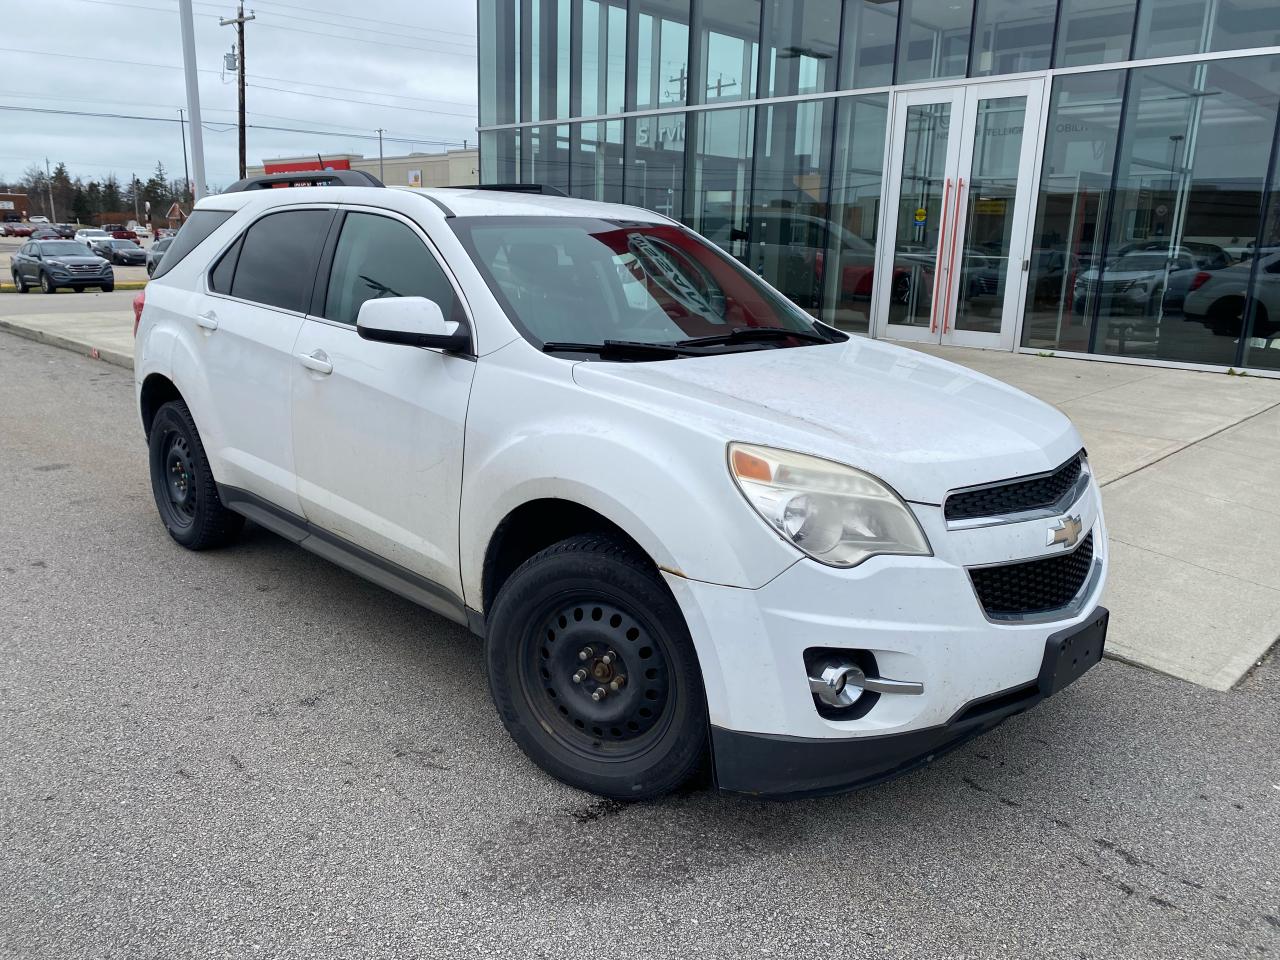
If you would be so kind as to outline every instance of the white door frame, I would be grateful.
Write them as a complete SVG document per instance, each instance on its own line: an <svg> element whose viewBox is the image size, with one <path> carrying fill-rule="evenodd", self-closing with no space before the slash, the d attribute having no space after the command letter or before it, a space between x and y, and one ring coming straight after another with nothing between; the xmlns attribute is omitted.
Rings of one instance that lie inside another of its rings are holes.
<svg viewBox="0 0 1280 960"><path fill-rule="evenodd" d="M886 178L883 186L872 302L872 336L884 338L1013 350L1021 327L1044 134L1047 78L1043 76L1016 80L993 80L900 90L893 92L885 157ZM1017 184L999 333L955 330L954 321L967 216L966 197L970 182L977 128L977 109L979 101L1007 97L1026 97ZM890 323L888 306L894 270L898 210L901 194L907 112L910 106L935 103L951 103L946 172L949 186L945 191L931 305L931 323L927 326L909 326Z"/></svg>

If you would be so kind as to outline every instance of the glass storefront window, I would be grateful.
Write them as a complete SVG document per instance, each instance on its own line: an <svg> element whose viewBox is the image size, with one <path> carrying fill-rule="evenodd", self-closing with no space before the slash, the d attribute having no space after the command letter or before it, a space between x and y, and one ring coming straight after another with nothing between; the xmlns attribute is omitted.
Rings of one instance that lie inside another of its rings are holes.
<svg viewBox="0 0 1280 960"><path fill-rule="evenodd" d="M754 141L754 107L703 111L689 114L690 141L694 146L686 221L692 228L736 257L746 260L746 232L751 186L751 159Z"/></svg>
<svg viewBox="0 0 1280 960"><path fill-rule="evenodd" d="M698 39L700 68L690 93L690 103L712 103L752 99L756 96L761 0L701 0L701 27Z"/></svg>
<svg viewBox="0 0 1280 960"><path fill-rule="evenodd" d="M1099 290L1099 311L1093 349L1098 353L1225 365L1235 364L1243 329L1244 289L1252 266L1240 262L1258 250L1259 215L1270 164L1280 92L1279 58L1247 58L1136 69L1132 72L1104 265L1080 276Z"/></svg>
<svg viewBox="0 0 1280 960"><path fill-rule="evenodd" d="M522 68L521 89L527 92L527 101L522 106L522 117L526 120L555 119L569 115L570 29L570 0L522 0L522 14L529 22L528 42L524 47L528 57Z"/></svg>
<svg viewBox="0 0 1280 960"><path fill-rule="evenodd" d="M831 99L761 106L757 108L754 185L748 228L748 252L744 262L799 305L816 315L821 305L821 263L827 243L829 170L834 108Z"/></svg>
<svg viewBox="0 0 1280 960"><path fill-rule="evenodd" d="M540 184L552 187L566 193L569 189L570 152L569 129L567 124L556 125L548 124L539 126L522 128L522 144L520 152L522 175L518 178L519 182Z"/></svg>
<svg viewBox="0 0 1280 960"><path fill-rule="evenodd" d="M783 96L823 92L834 89L841 21L841 0L807 0L801 3L790 0L767 0L764 31L765 55L762 96Z"/></svg>
<svg viewBox="0 0 1280 960"><path fill-rule="evenodd" d="M1245 310L1247 321L1242 366L1280 371L1280 155L1277 155L1270 179L1270 186L1259 236L1253 245L1242 251L1241 267L1248 265L1250 276L1248 297Z"/></svg>
<svg viewBox="0 0 1280 960"><path fill-rule="evenodd" d="M1063 67L1107 63L1128 60L1135 19L1136 0L1061 0L1058 22L1056 66Z"/></svg>
<svg viewBox="0 0 1280 960"><path fill-rule="evenodd" d="M689 0L634 0L639 12L637 17L635 106L639 109L684 105L688 99L689 78L688 74Z"/></svg>
<svg viewBox="0 0 1280 960"><path fill-rule="evenodd" d="M1023 346L1085 353L1089 348L1090 326L1097 304L1097 287L1088 278L1100 262L1104 223L1110 202L1111 181L1125 87L1123 70L1060 76L1053 84L1029 270L1022 337Z"/></svg>
<svg viewBox="0 0 1280 960"><path fill-rule="evenodd" d="M571 195L579 198L607 202L623 202L624 159L623 150L623 120L613 120L581 123L574 125L571 135L572 158L569 182Z"/></svg>
<svg viewBox="0 0 1280 960"><path fill-rule="evenodd" d="M838 81L840 89L850 89L892 84L899 6L898 0L847 0L844 7L843 37Z"/></svg>
<svg viewBox="0 0 1280 960"><path fill-rule="evenodd" d="M520 181L519 151L521 139L519 129L507 129L506 130L488 131L480 133L481 183L515 183Z"/></svg>
<svg viewBox="0 0 1280 960"><path fill-rule="evenodd" d="M519 102L519 0L480 0L478 12L479 58L479 118L481 125L517 122L516 109Z"/></svg>
<svg viewBox="0 0 1280 960"><path fill-rule="evenodd" d="M965 76L968 65L973 9L973 0L902 0L900 19L896 82L901 83Z"/></svg>
<svg viewBox="0 0 1280 960"><path fill-rule="evenodd" d="M884 145L888 114L888 96L881 94L839 100L836 108L835 155L830 192L830 220L827 245L820 278L823 285L822 320L840 328L866 334L869 326L883 170Z"/></svg>
<svg viewBox="0 0 1280 960"><path fill-rule="evenodd" d="M581 64L579 82L581 116L621 113L624 107L626 52L626 7L618 0L582 0L581 16L582 20Z"/></svg>
<svg viewBox="0 0 1280 960"><path fill-rule="evenodd" d="M1056 10L1056 0L978 0L971 76L988 76L1046 69L1050 66Z"/></svg>
<svg viewBox="0 0 1280 960"><path fill-rule="evenodd" d="M625 202L650 209L677 220L683 217L684 163L687 119L684 113L670 113L654 116L627 119L625 127L626 175L624 192Z"/></svg>

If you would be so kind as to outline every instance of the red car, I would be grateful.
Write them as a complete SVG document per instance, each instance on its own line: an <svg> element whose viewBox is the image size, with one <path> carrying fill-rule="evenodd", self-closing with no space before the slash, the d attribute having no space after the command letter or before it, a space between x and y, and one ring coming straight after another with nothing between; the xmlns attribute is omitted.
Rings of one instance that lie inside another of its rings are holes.
<svg viewBox="0 0 1280 960"><path fill-rule="evenodd" d="M105 224L100 228L111 234L113 239L128 240L137 242L138 237L135 231L127 229L123 226L119 224Z"/></svg>
<svg viewBox="0 0 1280 960"><path fill-rule="evenodd" d="M8 222L3 225L5 236L26 237L30 237L32 233L32 227L26 224L14 222Z"/></svg>

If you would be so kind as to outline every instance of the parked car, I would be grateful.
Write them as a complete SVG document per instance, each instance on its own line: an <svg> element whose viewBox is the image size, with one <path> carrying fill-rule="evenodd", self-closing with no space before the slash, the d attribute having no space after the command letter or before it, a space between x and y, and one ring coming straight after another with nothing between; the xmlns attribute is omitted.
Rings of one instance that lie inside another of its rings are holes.
<svg viewBox="0 0 1280 960"><path fill-rule="evenodd" d="M28 239L11 258L11 277L19 293L26 293L33 286L38 286L46 293L55 293L58 288L69 287L79 292L91 286L100 288L104 293L114 290L114 273L110 263L100 257L87 254L82 244L67 240L55 239L39 241Z"/></svg>
<svg viewBox="0 0 1280 960"><path fill-rule="evenodd" d="M32 240L62 239L59 231L52 227L47 226L34 228L30 235Z"/></svg>
<svg viewBox="0 0 1280 960"><path fill-rule="evenodd" d="M117 265L126 266L141 266L147 264L147 252L132 240L112 239L94 244L91 248L93 252Z"/></svg>
<svg viewBox="0 0 1280 960"><path fill-rule="evenodd" d="M74 239L77 230L76 226L69 224L57 224L53 227L61 239Z"/></svg>
<svg viewBox="0 0 1280 960"><path fill-rule="evenodd" d="M1243 330L1246 298L1255 261L1250 259L1218 271L1197 273L1183 302L1183 313L1187 320L1203 323L1216 335L1239 338ZM1280 336L1280 254L1261 253L1258 258L1256 280L1253 288L1254 302L1251 336L1271 341Z"/></svg>
<svg viewBox="0 0 1280 960"><path fill-rule="evenodd" d="M30 225L22 223L8 223L6 226L7 235L28 238L32 235L33 229Z"/></svg>
<svg viewBox="0 0 1280 960"><path fill-rule="evenodd" d="M115 239L137 241L139 237L135 231L120 224L103 224L102 229Z"/></svg>
<svg viewBox="0 0 1280 960"><path fill-rule="evenodd" d="M110 240L111 236L104 230L92 228L85 228L77 231L74 238L76 241L81 243L90 248L96 243Z"/></svg>
<svg viewBox="0 0 1280 960"><path fill-rule="evenodd" d="M50 224L49 217L39 216L32 216L28 218L28 222L33 225L37 225Z"/></svg>
<svg viewBox="0 0 1280 960"><path fill-rule="evenodd" d="M231 543L246 517L467 627L484 641L489 685L501 721L529 758L566 783L610 797L637 800L676 789L710 760L721 788L778 796L824 793L876 781L923 763L1072 683L1101 657L1109 615L1099 605L1108 559L1099 493L1074 426L1056 408L968 369L887 343L852 337L816 321L737 261L678 223L638 207L476 189L382 190L354 171L304 175L339 186L266 189L280 178L256 177L201 201L146 288L135 331L135 377L157 511L171 538L195 551Z"/></svg>
<svg viewBox="0 0 1280 960"><path fill-rule="evenodd" d="M166 237L157 240L146 250L146 267L149 278L153 275L161 260L165 252L173 242L173 237Z"/></svg>

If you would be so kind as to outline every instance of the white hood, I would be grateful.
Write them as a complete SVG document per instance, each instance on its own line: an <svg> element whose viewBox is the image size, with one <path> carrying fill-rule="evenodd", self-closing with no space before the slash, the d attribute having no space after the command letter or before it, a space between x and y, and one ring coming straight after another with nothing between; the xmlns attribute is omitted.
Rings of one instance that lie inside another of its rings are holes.
<svg viewBox="0 0 1280 960"><path fill-rule="evenodd" d="M881 477L909 501L939 504L950 489L1051 470L1080 449L1082 440L1068 419L1054 408L1012 387L961 366L900 347L856 337L844 343L784 349L761 349L715 356L636 363L585 362L574 366L574 379L583 387L635 402L664 407L670 418L722 436L718 439L770 444L843 462Z"/></svg>

